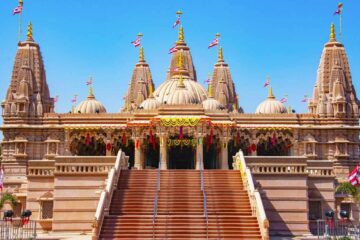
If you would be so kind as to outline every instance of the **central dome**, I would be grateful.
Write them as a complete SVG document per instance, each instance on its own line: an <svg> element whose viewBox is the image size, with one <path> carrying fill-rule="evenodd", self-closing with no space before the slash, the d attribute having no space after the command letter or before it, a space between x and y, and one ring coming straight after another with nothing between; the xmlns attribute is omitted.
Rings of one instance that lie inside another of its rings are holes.
<svg viewBox="0 0 360 240"><path fill-rule="evenodd" d="M170 104L170 99L173 104L187 104L181 101L186 99L184 98L180 98L174 102L174 94L180 97L179 93L181 92L190 98L192 104L199 104L203 102L207 98L206 95L207 95L206 91L200 84L196 82L191 80L188 76L183 76L183 82L185 88L178 89L178 85L179 75L176 75L171 78L163 83L156 89L154 93L154 97L162 104L166 103Z"/></svg>

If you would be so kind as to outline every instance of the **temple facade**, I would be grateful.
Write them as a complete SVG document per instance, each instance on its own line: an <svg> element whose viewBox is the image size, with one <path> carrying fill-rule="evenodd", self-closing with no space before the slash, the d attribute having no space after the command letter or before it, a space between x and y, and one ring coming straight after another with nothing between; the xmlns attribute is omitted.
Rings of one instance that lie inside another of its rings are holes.
<svg viewBox="0 0 360 240"><path fill-rule="evenodd" d="M325 209L338 210L347 208L352 211L352 218L358 220L358 211L349 196L337 195L334 191L334 185L346 180L347 174L359 161L359 104L353 84L348 60L343 43L336 40L334 25L332 25L329 39L323 48L312 97L308 103L309 113L293 113L277 100L270 86L267 99L261 102L254 113L245 113L239 103L235 86L229 66L220 47L210 83L207 90L198 82L195 65L188 45L185 40L184 28L180 27L177 41L164 82L155 88L150 68L145 58L144 49L140 48L139 59L134 68L125 97L124 105L118 113L108 113L91 88L88 97L69 113L54 113L54 98L51 97L39 44L35 42L30 25L26 40L19 43L12 74L5 99L1 104L4 123L1 127L4 137L2 144L2 164L5 169L5 188L15 194L19 201L17 214L23 209L31 209L34 218L39 220L41 229L57 231L90 231L94 212L109 169L121 148L127 157L123 167L140 170L147 169L234 169L234 155L241 150L253 174L270 220L271 231L275 234L290 232L295 235L308 233L314 228L313 221L323 218Z"/></svg>

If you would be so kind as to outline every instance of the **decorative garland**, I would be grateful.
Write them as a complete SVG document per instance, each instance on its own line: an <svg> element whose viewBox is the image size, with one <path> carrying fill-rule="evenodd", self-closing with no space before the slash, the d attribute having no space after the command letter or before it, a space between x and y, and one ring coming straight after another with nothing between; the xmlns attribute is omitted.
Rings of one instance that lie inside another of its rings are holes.
<svg viewBox="0 0 360 240"><path fill-rule="evenodd" d="M201 119L198 117L185 117L181 118L175 117L169 117L167 118L161 118L160 121L161 125L167 127L176 127L185 126L189 126L193 127L198 125Z"/></svg>
<svg viewBox="0 0 360 240"><path fill-rule="evenodd" d="M195 139L168 139L167 141L167 145L168 147L184 145L185 146L190 146L194 148L197 146L197 140Z"/></svg>

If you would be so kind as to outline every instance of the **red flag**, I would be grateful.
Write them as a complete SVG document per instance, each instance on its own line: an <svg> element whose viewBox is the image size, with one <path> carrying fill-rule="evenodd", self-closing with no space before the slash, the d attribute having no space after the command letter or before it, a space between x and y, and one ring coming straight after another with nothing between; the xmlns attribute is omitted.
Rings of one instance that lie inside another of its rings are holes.
<svg viewBox="0 0 360 240"><path fill-rule="evenodd" d="M58 102L59 96L57 94L56 96L53 100L54 103Z"/></svg>
<svg viewBox="0 0 360 240"><path fill-rule="evenodd" d="M173 47L169 49L169 54L179 51L178 50L176 47L176 46Z"/></svg>
<svg viewBox="0 0 360 240"><path fill-rule="evenodd" d="M281 99L280 100L281 103L286 103L288 99L286 96Z"/></svg>
<svg viewBox="0 0 360 240"><path fill-rule="evenodd" d="M307 102L308 100L307 96L305 95L303 99L302 98L301 102Z"/></svg>
<svg viewBox="0 0 360 240"><path fill-rule="evenodd" d="M127 141L125 132L123 132L122 140L122 144L125 145L127 144Z"/></svg>
<svg viewBox="0 0 360 240"><path fill-rule="evenodd" d="M359 179L360 174L359 173L359 165L357 165L350 173L348 176L348 181L354 186L358 186L360 184Z"/></svg>
<svg viewBox="0 0 360 240"><path fill-rule="evenodd" d="M182 140L183 138L183 126L180 126L179 135L179 139Z"/></svg>
<svg viewBox="0 0 360 240"><path fill-rule="evenodd" d="M211 81L209 78L204 81L205 84L209 84Z"/></svg>
<svg viewBox="0 0 360 240"><path fill-rule="evenodd" d="M219 38L217 37L212 41L211 41L208 47L209 50L211 48L218 45L219 43Z"/></svg>
<svg viewBox="0 0 360 240"><path fill-rule="evenodd" d="M13 14L14 15L22 13L22 8L23 10L22 6L18 5L20 6L17 6L15 9L14 7Z"/></svg>
<svg viewBox="0 0 360 240"><path fill-rule="evenodd" d="M173 29L174 28L178 25L180 24L180 14L173 25Z"/></svg>
<svg viewBox="0 0 360 240"><path fill-rule="evenodd" d="M340 15L342 12L343 4L342 3L338 3L338 7L336 11L335 11L333 15Z"/></svg>
<svg viewBox="0 0 360 240"><path fill-rule="evenodd" d="M131 44L133 44L135 48L136 47L137 47L141 45L141 37L138 36L136 39L137 40L132 41Z"/></svg>

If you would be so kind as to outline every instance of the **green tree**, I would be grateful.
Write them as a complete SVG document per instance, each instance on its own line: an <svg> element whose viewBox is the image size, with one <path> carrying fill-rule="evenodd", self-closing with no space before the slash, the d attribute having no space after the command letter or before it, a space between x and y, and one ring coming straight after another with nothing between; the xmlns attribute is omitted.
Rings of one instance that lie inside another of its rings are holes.
<svg viewBox="0 0 360 240"><path fill-rule="evenodd" d="M359 204L360 202L360 193L357 187L353 186L350 182L343 182L338 185L335 191L337 192L335 193L341 193L351 195L353 198L355 203Z"/></svg>
<svg viewBox="0 0 360 240"><path fill-rule="evenodd" d="M2 194L0 200L0 209L2 209L5 203L5 202L9 201L10 202L12 206L16 206L17 204L17 200L15 196L11 194L6 192L7 193Z"/></svg>

